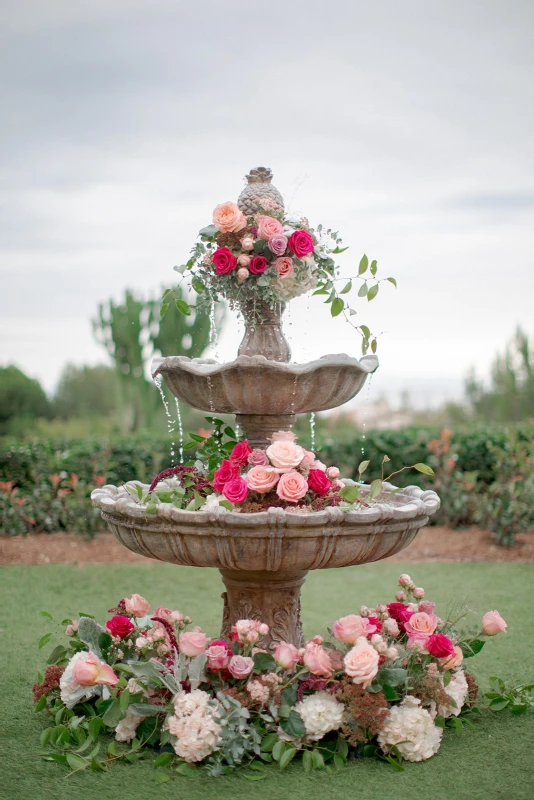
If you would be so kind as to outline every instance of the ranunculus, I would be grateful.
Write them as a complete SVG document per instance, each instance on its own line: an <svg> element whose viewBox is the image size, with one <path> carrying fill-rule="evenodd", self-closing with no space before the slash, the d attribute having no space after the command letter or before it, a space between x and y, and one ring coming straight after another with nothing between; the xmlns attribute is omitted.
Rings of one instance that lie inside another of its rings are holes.
<svg viewBox="0 0 534 800"><path fill-rule="evenodd" d="M224 203L217 205L213 212L213 224L221 233L232 232L237 232L243 230L247 224L246 218L236 203L228 201Z"/></svg>
<svg viewBox="0 0 534 800"><path fill-rule="evenodd" d="M119 679L110 666L102 661L94 654L89 652L75 662L73 667L72 678L75 683L81 686L93 686L99 684L109 685L113 686L118 683Z"/></svg>
<svg viewBox="0 0 534 800"><path fill-rule="evenodd" d="M288 502L296 503L305 496L308 490L308 484L305 478L295 470L292 471L281 474L276 490L279 498Z"/></svg>
<svg viewBox="0 0 534 800"><path fill-rule="evenodd" d="M426 638L435 632L438 622L437 617L433 614L428 614L425 612L416 612L411 614L410 618L405 623L405 630L409 637Z"/></svg>
<svg viewBox="0 0 534 800"><path fill-rule="evenodd" d="M429 636L426 643L426 650L432 655L438 658L444 658L448 656L454 656L455 652L454 645L450 638L443 634L439 633L436 633Z"/></svg>
<svg viewBox="0 0 534 800"><path fill-rule="evenodd" d="M218 640L211 643L211 645L206 649L205 654L207 657L207 664L209 668L215 671L219 671L227 667L233 654L225 641L221 640Z"/></svg>
<svg viewBox="0 0 534 800"><path fill-rule="evenodd" d="M272 434L270 440L272 443L282 441L287 441L294 442L297 438L296 434L291 431L279 431Z"/></svg>
<svg viewBox="0 0 534 800"><path fill-rule="evenodd" d="M145 616L149 613L150 605L147 600L140 595L133 593L130 599L125 599L124 602L125 610L134 616L140 618Z"/></svg>
<svg viewBox="0 0 534 800"><path fill-rule="evenodd" d="M285 252L287 248L288 238L283 234L276 234L269 237L268 242L268 246L272 253L278 256L282 256Z"/></svg>
<svg viewBox="0 0 534 800"><path fill-rule="evenodd" d="M293 441L287 440L275 441L267 448L266 453L273 467L282 471L288 471L296 468L302 461L305 455L304 449Z"/></svg>
<svg viewBox="0 0 534 800"><path fill-rule="evenodd" d="M399 624L403 626L410 618L412 614L404 603L400 602L395 602L387 605L387 609L391 617L396 620Z"/></svg>
<svg viewBox="0 0 534 800"><path fill-rule="evenodd" d="M358 638L368 636L370 625L368 619L355 614L351 614L335 621L332 627L332 635L337 639L347 644L354 644Z"/></svg>
<svg viewBox="0 0 534 800"><path fill-rule="evenodd" d="M310 489L320 496L325 495L331 490L332 483L328 478L325 473L320 470L314 469L310 469L308 477L308 484Z"/></svg>
<svg viewBox="0 0 534 800"><path fill-rule="evenodd" d="M333 673L333 667L329 657L328 651L321 645L313 642L308 642L303 655L303 662L310 672L314 675L327 678L331 677Z"/></svg>
<svg viewBox="0 0 534 800"><path fill-rule="evenodd" d="M293 644L281 641L274 649L273 656L277 664L278 664L284 669L288 670L293 668L298 663L300 656L299 651Z"/></svg>
<svg viewBox="0 0 534 800"><path fill-rule="evenodd" d="M332 480L338 479L340 475L340 471L338 467L335 466L327 467L326 476Z"/></svg>
<svg viewBox="0 0 534 800"><path fill-rule="evenodd" d="M275 486L279 479L279 475L274 468L259 465L251 468L245 476L246 481L250 490L263 494L267 493Z"/></svg>
<svg viewBox="0 0 534 800"><path fill-rule="evenodd" d="M248 462L248 458L252 451L252 449L249 445L248 440L244 440L236 444L236 445L231 452L229 457L231 461L237 463L241 466L246 466Z"/></svg>
<svg viewBox="0 0 534 800"><path fill-rule="evenodd" d="M249 267L251 273L256 274L261 274L265 272L268 266L268 260L263 256L259 255L252 258Z"/></svg>
<svg viewBox="0 0 534 800"><path fill-rule="evenodd" d="M283 257L278 258L273 262L273 266L276 271L278 275L281 279L288 278L294 274L294 267L292 258L283 256Z"/></svg>
<svg viewBox="0 0 534 800"><path fill-rule="evenodd" d="M276 235L283 235L284 229L282 223L275 218L267 215L258 215L256 218L258 229L258 237L267 241L272 237Z"/></svg>
<svg viewBox="0 0 534 800"><path fill-rule="evenodd" d="M234 655L230 660L228 668L232 676L237 679L244 679L251 673L254 667L254 662L252 658L239 655Z"/></svg>
<svg viewBox="0 0 534 800"><path fill-rule="evenodd" d="M450 670L454 669L462 663L464 658L463 652L460 646L456 645L455 644L454 648L454 655L451 656L442 660L442 665L443 669Z"/></svg>
<svg viewBox="0 0 534 800"><path fill-rule="evenodd" d="M237 258L228 247L219 247L213 254L212 261L215 266L217 275L221 275L228 274L236 268L237 264Z"/></svg>
<svg viewBox="0 0 534 800"><path fill-rule="evenodd" d="M208 637L199 629L181 633L179 637L179 642L180 652L187 656L195 657L204 653L208 642Z"/></svg>
<svg viewBox="0 0 534 800"><path fill-rule="evenodd" d="M245 254L241 254L237 259L238 265L245 268L249 266L251 259L250 255Z"/></svg>
<svg viewBox="0 0 534 800"><path fill-rule="evenodd" d="M248 464L252 466L265 466L269 464L269 460L265 451L259 448L254 448L249 455L248 460Z"/></svg>
<svg viewBox="0 0 534 800"><path fill-rule="evenodd" d="M237 477L230 481L226 482L222 490L223 496L232 503L237 504L244 502L248 494L248 486L245 480L241 477Z"/></svg>
<svg viewBox="0 0 534 800"><path fill-rule="evenodd" d="M482 629L485 634L491 636L495 635L501 632L506 633L507 624L500 615L498 611L494 610L485 613L482 619Z"/></svg>
<svg viewBox="0 0 534 800"><path fill-rule="evenodd" d="M303 257L312 252L314 248L314 244L312 236L307 231L301 230L297 230L289 237L288 244L289 249L299 258Z"/></svg>
<svg viewBox="0 0 534 800"><path fill-rule="evenodd" d="M365 689L371 684L378 671L379 665L379 655L375 648L370 645L365 638L361 637L356 644L346 655L344 659L345 669L346 674L352 677L354 683L360 685Z"/></svg>
<svg viewBox="0 0 534 800"><path fill-rule="evenodd" d="M121 638L125 638L135 627L128 617L120 615L116 615L106 622L106 627L112 635Z"/></svg>
<svg viewBox="0 0 534 800"><path fill-rule="evenodd" d="M223 489L226 483L238 477L240 470L239 464L229 461L231 460L224 459L219 467L215 472L213 481L214 489L218 492L222 492Z"/></svg>

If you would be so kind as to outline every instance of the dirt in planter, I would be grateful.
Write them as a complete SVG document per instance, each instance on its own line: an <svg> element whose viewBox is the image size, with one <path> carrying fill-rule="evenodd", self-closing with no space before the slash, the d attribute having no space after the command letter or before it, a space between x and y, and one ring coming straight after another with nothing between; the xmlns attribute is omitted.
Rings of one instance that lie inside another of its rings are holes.
<svg viewBox="0 0 534 800"><path fill-rule="evenodd" d="M31 564L98 564L121 563L154 563L154 560L133 553L120 544L111 533L100 533L89 542L74 534L59 533L9 537L0 535L0 565ZM475 527L456 531L442 527L431 527L423 530L409 546L390 559L399 562L443 561L448 562L473 561L493 561L534 563L534 531L518 535L516 544L508 549L497 545L490 534Z"/></svg>

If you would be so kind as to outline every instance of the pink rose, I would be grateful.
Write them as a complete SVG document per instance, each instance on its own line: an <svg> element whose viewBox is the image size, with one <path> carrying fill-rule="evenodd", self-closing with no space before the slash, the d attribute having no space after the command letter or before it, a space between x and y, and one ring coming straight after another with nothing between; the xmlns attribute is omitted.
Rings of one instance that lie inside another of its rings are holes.
<svg viewBox="0 0 534 800"><path fill-rule="evenodd" d="M399 585L404 587L410 585L412 581L411 582L411 578L408 574L402 573L399 577L398 581Z"/></svg>
<svg viewBox="0 0 534 800"><path fill-rule="evenodd" d="M314 248L314 244L312 236L308 232L301 230L296 230L290 237L288 241L288 248L294 253L297 258L301 258L312 252Z"/></svg>
<svg viewBox="0 0 534 800"><path fill-rule="evenodd" d="M254 448L249 455L248 460L248 464L252 466L265 466L269 464L269 461L265 451L259 448Z"/></svg>
<svg viewBox="0 0 534 800"><path fill-rule="evenodd" d="M238 283L242 283L246 280L247 280L250 274L248 269L242 267L238 269L236 274L238 282Z"/></svg>
<svg viewBox="0 0 534 800"><path fill-rule="evenodd" d="M226 499L230 502L236 504L242 503L247 498L248 492L248 486L245 480L241 476L225 483L222 492Z"/></svg>
<svg viewBox="0 0 534 800"><path fill-rule="evenodd" d="M281 474L276 489L277 495L283 500L287 502L296 503L305 496L308 490L308 484L306 480L301 474L294 470Z"/></svg>
<svg viewBox="0 0 534 800"><path fill-rule="evenodd" d="M273 266L277 273L280 278L283 279L290 277L294 274L294 267L292 259L289 257L280 257L273 262Z"/></svg>
<svg viewBox="0 0 534 800"><path fill-rule="evenodd" d="M326 495L330 491L332 484L323 471L311 468L308 477L308 485L310 489L320 496Z"/></svg>
<svg viewBox="0 0 534 800"><path fill-rule="evenodd" d="M384 621L383 626L385 631L391 636L395 637L399 635L400 631L399 625L396 620L392 618L389 618Z"/></svg>
<svg viewBox="0 0 534 800"><path fill-rule="evenodd" d="M272 434L271 439L270 439L272 443L282 441L287 441L294 442L297 437L293 432L289 431L279 431Z"/></svg>
<svg viewBox="0 0 534 800"><path fill-rule="evenodd" d="M326 473L326 466L324 463L317 459L316 459L312 462L311 467L311 469L314 469L319 470L325 473Z"/></svg>
<svg viewBox="0 0 534 800"><path fill-rule="evenodd" d="M212 261L215 266L217 275L222 275L227 274L234 270L237 265L237 261L236 257L228 247L222 247L213 252Z"/></svg>
<svg viewBox="0 0 534 800"><path fill-rule="evenodd" d="M264 623L257 620L243 619L236 622L235 626L237 637L240 642L246 642L254 644L260 637L266 635L269 631L269 627Z"/></svg>
<svg viewBox="0 0 534 800"><path fill-rule="evenodd" d="M442 660L442 668L445 670L450 670L455 668L460 665L463 661L464 656L461 647L455 644L454 649L454 654Z"/></svg>
<svg viewBox="0 0 534 800"><path fill-rule="evenodd" d="M72 676L73 682L81 686L92 686L102 684L113 686L118 683L119 677L115 674L110 666L99 659L95 654L88 652L79 657L74 664Z"/></svg>
<svg viewBox="0 0 534 800"><path fill-rule="evenodd" d="M266 467L259 465L251 468L245 476L246 481L250 490L263 494L267 493L275 486L279 479L279 474L271 467Z"/></svg>
<svg viewBox="0 0 534 800"><path fill-rule="evenodd" d="M305 469L309 470L316 459L314 453L310 451L304 450L305 455L299 466L301 469Z"/></svg>
<svg viewBox="0 0 534 800"><path fill-rule="evenodd" d="M251 273L256 274L261 274L265 272L268 267L268 263L267 259L263 256L259 255L254 257L251 261L249 267Z"/></svg>
<svg viewBox="0 0 534 800"><path fill-rule="evenodd" d="M241 245L243 249L249 251L253 249L254 245L254 239L251 237L246 237L241 241Z"/></svg>
<svg viewBox="0 0 534 800"><path fill-rule="evenodd" d="M283 669L288 670L293 668L298 662L300 657L298 649L293 644L281 641L274 649L273 656L277 664L279 664Z"/></svg>
<svg viewBox="0 0 534 800"><path fill-rule="evenodd" d="M450 638L440 633L436 633L429 636L426 643L426 650L432 655L438 658L453 657L455 654L454 645Z"/></svg>
<svg viewBox="0 0 534 800"><path fill-rule="evenodd" d="M423 601L419 603L419 611L424 612L430 615L432 614L435 607L435 602L429 601Z"/></svg>
<svg viewBox="0 0 534 800"><path fill-rule="evenodd" d="M340 475L340 471L338 467L332 466L327 468L326 474L329 479L334 480L338 479Z"/></svg>
<svg viewBox="0 0 534 800"><path fill-rule="evenodd" d="M333 636L340 641L346 644L354 644L358 638L367 636L371 627L376 631L376 627L370 624L369 620L358 615L352 614L339 619L333 624L332 631Z"/></svg>
<svg viewBox="0 0 534 800"><path fill-rule="evenodd" d="M180 652L187 656L195 657L204 653L208 642L208 637L199 629L198 629L187 632L180 633L179 642Z"/></svg>
<svg viewBox="0 0 534 800"><path fill-rule="evenodd" d="M273 217L265 215L258 215L256 218L258 229L258 237L267 241L272 237L276 235L283 235L284 229L282 224L280 221Z"/></svg>
<svg viewBox="0 0 534 800"><path fill-rule="evenodd" d="M278 256L282 256L285 252L287 248L288 238L283 234L276 234L269 237L268 242L268 246L272 253Z"/></svg>
<svg viewBox="0 0 534 800"><path fill-rule="evenodd" d="M65 634L69 636L73 636L77 631L78 630L79 620L78 621L77 619L72 621L72 623L68 624L65 630Z"/></svg>
<svg viewBox="0 0 534 800"><path fill-rule="evenodd" d="M266 453L273 467L282 471L288 471L293 469L300 465L304 457L305 453L302 447L298 445L293 441L287 440L279 440L274 442L267 448Z"/></svg>
<svg viewBox="0 0 534 800"><path fill-rule="evenodd" d="M424 589L420 587L416 587L413 591L413 594L414 598L419 600L423 599L425 594Z"/></svg>
<svg viewBox="0 0 534 800"><path fill-rule="evenodd" d="M312 674L322 677L329 678L333 675L333 667L329 657L328 652L322 645L311 642L307 643L303 657L303 661L305 665Z"/></svg>
<svg viewBox="0 0 534 800"><path fill-rule="evenodd" d="M239 655L234 655L230 660L228 668L232 676L237 679L244 679L251 673L254 667L254 662L252 658Z"/></svg>
<svg viewBox="0 0 534 800"><path fill-rule="evenodd" d="M398 602L404 601L408 598L405 592L401 590L396 593L395 598ZM431 612L426 612L429 613Z"/></svg>
<svg viewBox="0 0 534 800"><path fill-rule="evenodd" d="M143 617L147 615L150 609L150 605L147 600L138 594L133 594L130 599L124 599L124 606L126 611L136 617Z"/></svg>
<svg viewBox="0 0 534 800"><path fill-rule="evenodd" d="M423 637L427 637L434 633L438 622L437 617L433 614L428 614L425 612L415 612L410 616L409 620L405 622L405 630L408 635L419 638Z"/></svg>
<svg viewBox="0 0 534 800"><path fill-rule="evenodd" d="M208 661L207 662L209 668L215 671L225 669L228 665L233 654L224 641L216 641L209 646L205 652Z"/></svg>
<svg viewBox="0 0 534 800"><path fill-rule="evenodd" d="M213 483L214 490L221 493L226 483L238 477L240 470L239 465L224 458L219 468L215 471Z"/></svg>
<svg viewBox="0 0 534 800"><path fill-rule="evenodd" d="M379 664L379 654L363 637L358 640L356 644L346 655L344 659L345 669L346 674L352 677L354 683L361 686L366 690L378 672Z"/></svg>
<svg viewBox="0 0 534 800"><path fill-rule="evenodd" d="M496 610L485 612L482 621L482 629L485 634L489 636L495 635L501 632L506 633L507 624Z"/></svg>
<svg viewBox="0 0 534 800"><path fill-rule="evenodd" d="M387 648L384 655L385 655L386 659L397 659L399 655L399 651L398 650L395 646L392 646Z"/></svg>
<svg viewBox="0 0 534 800"><path fill-rule="evenodd" d="M230 454L230 461L237 463L241 466L245 466L248 462L248 458L253 449L249 445L248 440L244 440L237 443L233 449Z"/></svg>
<svg viewBox="0 0 534 800"><path fill-rule="evenodd" d="M217 205L213 212L213 224L221 233L232 232L237 232L243 230L247 224L246 218L239 208L237 204L229 201L224 203Z"/></svg>
<svg viewBox="0 0 534 800"><path fill-rule="evenodd" d="M239 266L244 267L248 267L252 258L248 255L246 254L242 254L237 258L237 262Z"/></svg>

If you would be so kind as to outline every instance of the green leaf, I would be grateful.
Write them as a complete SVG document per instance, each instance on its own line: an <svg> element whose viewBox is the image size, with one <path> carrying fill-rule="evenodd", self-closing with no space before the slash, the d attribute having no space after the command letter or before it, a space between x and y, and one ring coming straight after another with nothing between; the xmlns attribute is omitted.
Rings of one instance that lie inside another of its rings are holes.
<svg viewBox="0 0 534 800"><path fill-rule="evenodd" d="M217 235L218 229L212 224L204 227L199 231L199 235L203 237L212 238Z"/></svg>
<svg viewBox="0 0 534 800"><path fill-rule="evenodd" d="M331 307L331 317L335 317L341 314L344 308L344 302L340 297L335 297L332 302Z"/></svg>
<svg viewBox="0 0 534 800"><path fill-rule="evenodd" d="M280 766L280 770L284 770L289 764L295 756L297 752L297 750L294 746L290 745L284 752L281 757L279 762Z"/></svg>
<svg viewBox="0 0 534 800"><path fill-rule="evenodd" d="M366 744L363 748L363 756L367 758L373 757L375 756L377 751L377 747L374 745L370 744Z"/></svg>
<svg viewBox="0 0 534 800"><path fill-rule="evenodd" d="M370 271L373 276L375 276L377 271L377 261L375 260L374 259L371 263L370 267Z"/></svg>
<svg viewBox="0 0 534 800"><path fill-rule="evenodd" d="M275 761L279 761L286 747L287 742L278 739L272 749L272 756Z"/></svg>
<svg viewBox="0 0 534 800"><path fill-rule="evenodd" d="M388 277L386 280L391 283L397 288L397 283L396 279L392 277Z"/></svg>
<svg viewBox="0 0 534 800"><path fill-rule="evenodd" d="M282 703L291 706L295 705L297 701L297 687L295 683L294 683L282 690L281 697Z"/></svg>
<svg viewBox="0 0 534 800"><path fill-rule="evenodd" d="M333 761L334 765L337 770L340 770L344 768L346 764L346 760L340 754L336 753L335 753L333 757Z"/></svg>
<svg viewBox="0 0 534 800"><path fill-rule="evenodd" d="M170 764L173 760L175 756L169 752L163 752L156 758L153 764L153 768L156 769L160 767L164 767Z"/></svg>
<svg viewBox="0 0 534 800"><path fill-rule="evenodd" d="M170 780L170 775L165 772L161 771L156 774L155 779L156 783L161 784Z"/></svg>
<svg viewBox="0 0 534 800"><path fill-rule="evenodd" d="M199 774L197 770L186 763L183 763L178 766L175 771L179 774L186 777L194 777Z"/></svg>
<svg viewBox="0 0 534 800"><path fill-rule="evenodd" d="M46 663L49 665L57 664L57 662L63 660L67 655L67 651L65 647L61 645L57 645L51 652L48 658Z"/></svg>
<svg viewBox="0 0 534 800"><path fill-rule="evenodd" d="M311 772L313 768L313 760L312 753L308 750L304 750L303 753L302 759L304 771L307 773Z"/></svg>
<svg viewBox="0 0 534 800"><path fill-rule="evenodd" d="M360 297L364 297L367 295L368 291L368 286L366 282L362 283L358 291L358 296Z"/></svg>
<svg viewBox="0 0 534 800"><path fill-rule="evenodd" d="M398 699L398 695L394 688L388 684L383 684L382 689L386 700L390 701L394 701Z"/></svg>
<svg viewBox="0 0 534 800"><path fill-rule="evenodd" d="M451 674L450 670L446 670L443 675L443 683L444 687L448 686L451 680Z"/></svg>
<svg viewBox="0 0 534 800"><path fill-rule="evenodd" d="M349 485L340 490L339 492L346 502L351 504L356 502L358 500L360 493L360 487L357 485Z"/></svg>
<svg viewBox="0 0 534 800"><path fill-rule="evenodd" d="M65 755L70 768L74 770L86 769L90 764L90 762L82 757L70 752Z"/></svg>
<svg viewBox="0 0 534 800"><path fill-rule="evenodd" d="M100 717L94 717L89 721L87 726L88 728L89 735L92 740L96 739L98 735L103 724Z"/></svg>
<svg viewBox="0 0 534 800"><path fill-rule="evenodd" d="M360 330L363 335L366 339L369 339L371 335L370 330L366 325L360 325Z"/></svg>
<svg viewBox="0 0 534 800"><path fill-rule="evenodd" d="M275 745L279 740L276 733L269 733L262 739L261 746L261 751L268 753L272 751Z"/></svg>
<svg viewBox="0 0 534 800"><path fill-rule="evenodd" d="M492 711L500 711L507 707L510 703L510 699L506 699L496 699L491 701L488 708Z"/></svg>
<svg viewBox="0 0 534 800"><path fill-rule="evenodd" d="M181 299L177 299L175 302L177 310L181 313L187 316L191 314L191 309L188 303Z"/></svg>
<svg viewBox="0 0 534 800"><path fill-rule="evenodd" d="M323 756L319 750L313 750L312 753L313 762L314 768L319 770L324 769L325 763Z"/></svg>
<svg viewBox="0 0 534 800"><path fill-rule="evenodd" d="M477 639L467 643L468 642L460 643L464 658L468 658L472 657L476 655L481 651L485 644L485 641Z"/></svg>
<svg viewBox="0 0 534 800"><path fill-rule="evenodd" d="M244 774L246 775L242 776L248 780L257 781L264 780L267 776L264 774L253 773L251 774Z"/></svg>
<svg viewBox="0 0 534 800"><path fill-rule="evenodd" d="M334 254L340 254L344 252L350 248L348 247L341 247L337 246L331 251L333 255Z"/></svg>
<svg viewBox="0 0 534 800"><path fill-rule="evenodd" d="M105 725L110 728L115 728L121 720L123 718L124 714L120 707L120 703L118 700L114 700L108 708L102 717L102 720Z"/></svg>
<svg viewBox="0 0 534 800"><path fill-rule="evenodd" d="M370 460L365 460L360 463L358 467L358 472L360 476L365 472L368 467L370 463Z"/></svg>
<svg viewBox="0 0 534 800"><path fill-rule="evenodd" d="M46 617L44 618L51 620L49 621L54 621L54 619L51 614L46 611L43 611L43 610L39 612L41 616Z"/></svg>
<svg viewBox="0 0 534 800"><path fill-rule="evenodd" d="M369 288L367 295L368 302L374 299L378 293L379 289L379 284L377 283Z"/></svg>
<svg viewBox="0 0 534 800"><path fill-rule="evenodd" d="M265 653L257 653L253 656L254 664L254 672L274 672L276 669L276 663L272 655Z"/></svg>
<svg viewBox="0 0 534 800"><path fill-rule="evenodd" d="M92 758L90 764L91 769L96 772L99 771L105 771L106 768L103 762L99 762L96 758Z"/></svg>
<svg viewBox="0 0 534 800"><path fill-rule="evenodd" d="M346 294L350 292L352 288L352 281L349 281L341 291L340 294Z"/></svg>
<svg viewBox="0 0 534 800"><path fill-rule="evenodd" d="M349 749L347 741L339 734L336 743L336 752L340 755L345 758L348 756Z"/></svg>
<svg viewBox="0 0 534 800"><path fill-rule="evenodd" d="M42 695L39 700L36 704L34 710L35 713L38 713L42 711L46 707L47 703L47 699L46 695Z"/></svg>
<svg viewBox="0 0 534 800"><path fill-rule="evenodd" d="M375 339L373 339L371 343L371 349L372 353L376 353L377 349L377 340Z"/></svg>
<svg viewBox="0 0 534 800"><path fill-rule="evenodd" d="M90 650L100 658L102 658L102 653L99 643L100 635L106 632L103 627L98 624L92 617L82 616L79 621L78 628L78 636L81 641L88 646Z"/></svg>
<svg viewBox="0 0 534 800"><path fill-rule="evenodd" d="M52 637L52 633L47 633L40 638L38 644L38 648L41 649L49 642Z"/></svg>
<svg viewBox="0 0 534 800"><path fill-rule="evenodd" d="M391 687L399 686L405 683L407 678L407 670L402 668L383 668L378 674L377 679L383 687L386 684Z"/></svg>
<svg viewBox="0 0 534 800"><path fill-rule="evenodd" d="M423 463L418 463L414 465L414 467L417 471L427 475L433 475L435 474L432 468L427 465Z"/></svg>
<svg viewBox="0 0 534 800"><path fill-rule="evenodd" d="M287 719L282 719L280 723L282 728L288 735L296 737L304 736L306 732L303 721L299 714L294 710L291 711Z"/></svg>
<svg viewBox="0 0 534 800"><path fill-rule="evenodd" d="M360 275L366 272L369 263L368 260L367 256L364 254L359 264L359 269L358 274Z"/></svg>
<svg viewBox="0 0 534 800"><path fill-rule="evenodd" d="M160 308L160 318L163 318L165 315L169 307L169 303L163 303Z"/></svg>
<svg viewBox="0 0 534 800"><path fill-rule="evenodd" d="M121 711L126 712L130 702L131 695L128 689L124 689L121 693L119 697L119 704Z"/></svg>
<svg viewBox="0 0 534 800"><path fill-rule="evenodd" d="M372 481L370 486L369 499L373 500L381 494L382 490L382 482L379 478Z"/></svg>

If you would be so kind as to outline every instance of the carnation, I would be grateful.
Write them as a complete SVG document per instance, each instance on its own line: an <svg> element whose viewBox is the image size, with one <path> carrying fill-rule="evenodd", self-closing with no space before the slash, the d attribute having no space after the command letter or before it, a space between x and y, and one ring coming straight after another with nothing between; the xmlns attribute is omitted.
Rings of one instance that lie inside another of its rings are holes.
<svg viewBox="0 0 534 800"><path fill-rule="evenodd" d="M445 718L459 715L468 695L469 689L468 684L463 669L459 669L451 675L450 683L445 688L445 693L453 700L455 704L442 704L438 706L437 713Z"/></svg>
<svg viewBox="0 0 534 800"><path fill-rule="evenodd" d="M421 707L418 699L408 694L401 704L392 708L378 736L379 745L387 753L391 748L396 747L402 757L407 761L416 762L428 759L436 753L440 746L443 730L435 725L429 712Z"/></svg>
<svg viewBox="0 0 534 800"><path fill-rule="evenodd" d="M324 737L328 732L339 729L342 723L343 717L344 706L328 693L324 691L320 691L307 697L302 701L296 704L295 709L302 719L305 727L308 739L316 741Z"/></svg>

